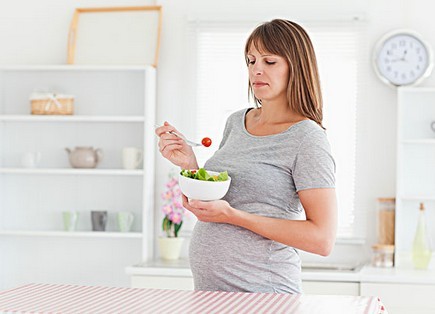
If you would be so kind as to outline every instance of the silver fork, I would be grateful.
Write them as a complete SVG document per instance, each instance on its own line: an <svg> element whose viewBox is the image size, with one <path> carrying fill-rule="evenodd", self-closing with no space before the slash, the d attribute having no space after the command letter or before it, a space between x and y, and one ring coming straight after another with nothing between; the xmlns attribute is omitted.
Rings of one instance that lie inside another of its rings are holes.
<svg viewBox="0 0 435 314"><path fill-rule="evenodd" d="M184 136L173 131L169 131L171 132L166 132L172 134L184 140L188 145L193 146L191 147L203 146L202 144L194 142L190 140L189 140ZM157 128L161 126L158 125L154 125L156 129Z"/></svg>

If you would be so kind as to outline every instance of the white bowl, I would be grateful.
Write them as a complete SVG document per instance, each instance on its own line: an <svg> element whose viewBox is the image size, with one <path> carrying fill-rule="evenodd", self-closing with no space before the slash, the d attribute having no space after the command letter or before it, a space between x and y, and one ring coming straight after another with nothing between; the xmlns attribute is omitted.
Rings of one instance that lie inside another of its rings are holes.
<svg viewBox="0 0 435 314"><path fill-rule="evenodd" d="M228 177L228 180L224 181L206 181L189 178L179 174L179 185L182 192L185 195L190 199L202 200L205 201L216 200L220 199L225 196L229 188L231 181L231 177ZM220 172L206 171L211 175L218 175Z"/></svg>

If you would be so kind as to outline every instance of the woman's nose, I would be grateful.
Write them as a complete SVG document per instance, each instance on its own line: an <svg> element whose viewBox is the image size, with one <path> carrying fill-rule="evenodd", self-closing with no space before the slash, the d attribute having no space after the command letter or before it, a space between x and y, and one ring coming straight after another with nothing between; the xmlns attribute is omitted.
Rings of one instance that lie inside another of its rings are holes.
<svg viewBox="0 0 435 314"><path fill-rule="evenodd" d="M259 63L255 63L253 67L252 68L253 73L254 75L258 75L262 74L263 70L263 68Z"/></svg>

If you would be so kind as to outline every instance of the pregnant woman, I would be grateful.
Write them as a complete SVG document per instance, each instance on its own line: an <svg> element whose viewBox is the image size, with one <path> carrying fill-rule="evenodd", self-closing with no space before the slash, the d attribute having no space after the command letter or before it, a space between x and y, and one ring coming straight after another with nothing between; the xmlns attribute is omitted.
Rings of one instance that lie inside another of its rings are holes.
<svg viewBox="0 0 435 314"><path fill-rule="evenodd" d="M189 200L183 195L183 206L198 218L189 248L189 257L196 290L211 290L280 293L301 293L301 265L298 249L324 256L329 254L335 243L337 220L337 210L335 188L335 165L322 121L322 100L316 58L310 38L302 27L291 21L276 19L258 26L246 40L245 57L249 75L249 92L255 103L255 107L235 112L227 120L222 140L217 151L204 165L207 170L220 171L227 170L232 179L229 191L222 200L210 201ZM198 164L192 148L182 139L168 132L178 132L173 126L166 122L155 131L159 138L159 148L161 155L183 169L198 169Z"/></svg>

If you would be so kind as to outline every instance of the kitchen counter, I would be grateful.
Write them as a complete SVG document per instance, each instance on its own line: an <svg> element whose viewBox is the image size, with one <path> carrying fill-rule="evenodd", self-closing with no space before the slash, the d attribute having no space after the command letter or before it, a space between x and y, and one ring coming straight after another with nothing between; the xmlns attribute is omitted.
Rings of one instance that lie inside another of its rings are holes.
<svg viewBox="0 0 435 314"><path fill-rule="evenodd" d="M376 268L369 265L365 265L352 270L336 270L330 269L326 270L319 267L318 269L312 268L302 270L302 280L321 281L358 282L400 283L421 284L431 284L435 285L435 270L415 270L410 267L398 268ZM192 277L188 262L185 258L175 261L157 261L147 262L132 266L126 268L126 273L133 276L163 276L186 277Z"/></svg>
<svg viewBox="0 0 435 314"><path fill-rule="evenodd" d="M388 283L399 283L414 284L435 285L435 270L416 270L411 267L391 268L377 268L369 266L366 266L361 269L360 274L360 281L365 282Z"/></svg>
<svg viewBox="0 0 435 314"><path fill-rule="evenodd" d="M50 313L59 312L67 314L72 313L185 313L193 314L198 313L329 313L360 313L377 314L386 313L385 309L378 297L301 295L210 291L190 291L147 289L119 288L109 287L44 284L29 284L20 287L0 292L0 313Z"/></svg>

